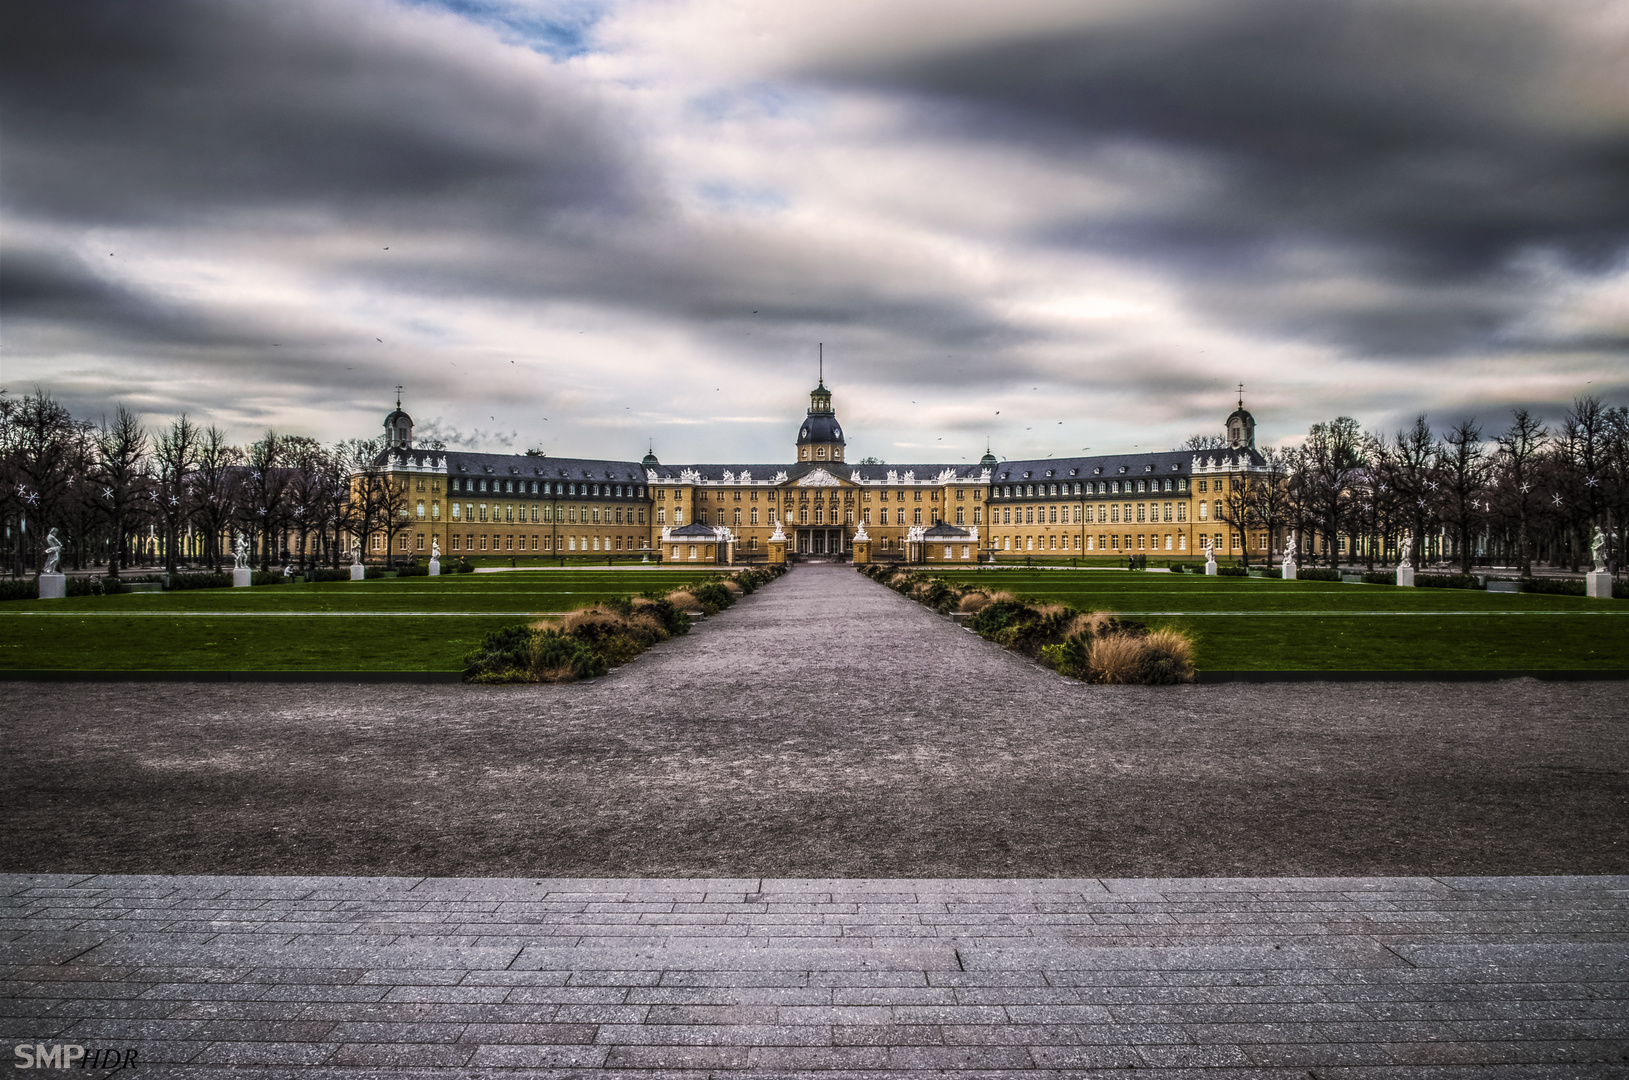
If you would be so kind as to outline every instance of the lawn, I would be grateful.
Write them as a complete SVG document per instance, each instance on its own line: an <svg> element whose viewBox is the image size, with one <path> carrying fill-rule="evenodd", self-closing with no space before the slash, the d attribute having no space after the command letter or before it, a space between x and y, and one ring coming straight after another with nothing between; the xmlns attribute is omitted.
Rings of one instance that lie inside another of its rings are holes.
<svg viewBox="0 0 1629 1080"><path fill-rule="evenodd" d="M1198 576L1107 570L1078 571L967 570L939 572L946 580L1010 591L1026 598L1063 603L1084 611L1111 610L1155 626L1171 626L1187 631L1197 644L1197 666L1203 671L1293 670L1424 670L1629 669L1629 607L1620 602L1571 597L1267 579Z"/></svg>
<svg viewBox="0 0 1629 1080"><path fill-rule="evenodd" d="M0 606L0 669L271 671L448 671L460 669L462 656L490 630L550 613L590 606L598 600L653 590L669 590L712 576L711 569L546 570L283 585L70 598L58 601L13 601Z"/></svg>

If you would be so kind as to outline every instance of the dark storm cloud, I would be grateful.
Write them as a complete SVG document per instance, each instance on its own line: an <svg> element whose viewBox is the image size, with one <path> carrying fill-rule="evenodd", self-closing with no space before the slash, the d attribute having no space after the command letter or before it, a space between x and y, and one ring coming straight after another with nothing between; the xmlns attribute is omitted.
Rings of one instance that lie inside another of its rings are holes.
<svg viewBox="0 0 1629 1080"><path fill-rule="evenodd" d="M965 137L1016 141L1091 164L1115 148L1140 148L1182 178L1162 177L1158 163L1137 178L1145 204L1098 217L1053 218L1039 239L1150 261L1182 275L1209 310L1274 332L1323 336L1366 352L1418 354L1486 344L1525 282L1509 267L1513 255L1532 248L1551 249L1586 271L1620 257L1629 238L1629 128L1621 80L1610 75L1610 48L1591 56L1586 32L1562 20L1587 9L1332 0L1209 0L1202 4L1148 3L1070 30L910 56L833 65L828 77L958 105L929 114ZM1313 274L1355 274L1382 287L1375 292L1285 300L1270 287L1306 279L1309 253L1324 260ZM1203 198L1193 198L1193 170L1204 175Z"/></svg>
<svg viewBox="0 0 1629 1080"><path fill-rule="evenodd" d="M73 220L137 224L259 207L376 219L410 211L419 225L457 224L466 218L527 222L559 210L614 205L630 197L620 149L603 132L592 103L538 70L516 74L483 67L423 25L405 26L380 7L293 2L216 4L173 0L8 5L0 31L0 112L6 127L5 197L11 209Z"/></svg>

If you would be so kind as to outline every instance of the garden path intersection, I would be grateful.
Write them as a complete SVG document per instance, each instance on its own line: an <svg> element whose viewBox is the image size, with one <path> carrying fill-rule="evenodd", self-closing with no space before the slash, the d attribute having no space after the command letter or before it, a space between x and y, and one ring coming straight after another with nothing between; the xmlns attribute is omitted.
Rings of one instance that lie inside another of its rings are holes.
<svg viewBox="0 0 1629 1080"><path fill-rule="evenodd" d="M1624 864L1623 706L1614 684L1393 685L1344 689L1336 724L1326 686L1088 687L1063 680L842 567L805 566L604 679L565 687L221 687L14 683L0 687L8 763L0 853L0 1014L9 1043L139 1051L138 1075L213 1077L1126 1075L1308 1077L1629 1077L1629 881Z"/></svg>

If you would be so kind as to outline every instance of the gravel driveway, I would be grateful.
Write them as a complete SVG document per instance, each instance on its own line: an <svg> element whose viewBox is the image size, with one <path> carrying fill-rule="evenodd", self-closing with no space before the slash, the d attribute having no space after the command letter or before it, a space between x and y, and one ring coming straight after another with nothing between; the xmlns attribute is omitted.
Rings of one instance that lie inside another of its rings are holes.
<svg viewBox="0 0 1629 1080"><path fill-rule="evenodd" d="M1068 876L1530 874L1629 872L1629 789L1624 686L1614 683L1306 684L1113 689L1071 683L1003 651L844 567L806 566L601 681L531 687L10 683L0 685L0 729L6 754L0 870L19 872L633 876Z"/></svg>

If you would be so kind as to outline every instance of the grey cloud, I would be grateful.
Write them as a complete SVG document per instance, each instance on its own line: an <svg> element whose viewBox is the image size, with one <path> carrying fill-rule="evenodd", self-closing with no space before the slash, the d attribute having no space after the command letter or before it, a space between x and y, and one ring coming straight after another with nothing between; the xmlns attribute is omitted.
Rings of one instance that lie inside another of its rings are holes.
<svg viewBox="0 0 1629 1080"><path fill-rule="evenodd" d="M812 77L911 94L940 105L922 111L930 122L968 138L1018 141L1094 167L1114 147L1150 147L1205 173L1205 198L1194 198L1189 176L1142 175L1143 205L1101 216L1053 218L1036 239L1157 264L1189 280L1196 299L1214 314L1264 330L1324 337L1366 352L1413 354L1487 343L1525 285L1507 266L1517 252L1541 246L1584 268L1602 268L1629 244L1629 104L1620 88L1606 108L1579 95L1606 92L1601 56L1580 56L1579 30L1563 23L1569 8L1355 1L1209 0L1202 4L1152 3L1075 30L916 55L831 63ZM1331 262L1330 269L1417 292L1397 305L1306 301L1288 311L1271 293L1273 283L1303 280L1309 250Z"/></svg>
<svg viewBox="0 0 1629 1080"><path fill-rule="evenodd" d="M379 221L409 212L416 226L486 220L529 222L561 210L618 205L634 197L622 153L589 99L534 70L525 81L492 71L420 29L401 29L398 12L377 5L208 3L179 0L70 2L8 5L0 33L0 107L7 129L6 197L12 208L73 220L128 222L195 217L263 206Z"/></svg>

